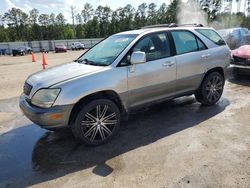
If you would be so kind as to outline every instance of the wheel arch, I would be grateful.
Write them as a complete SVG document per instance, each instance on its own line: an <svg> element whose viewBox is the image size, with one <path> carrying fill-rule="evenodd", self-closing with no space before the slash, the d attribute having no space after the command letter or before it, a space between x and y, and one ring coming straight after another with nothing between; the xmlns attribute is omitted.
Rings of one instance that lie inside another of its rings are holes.
<svg viewBox="0 0 250 188"><path fill-rule="evenodd" d="M76 103L71 111L70 117L68 123L70 125L74 122L77 116L77 114L81 109L82 105L83 105L88 102L95 99L108 99L115 103L118 107L119 108L122 115L122 116L127 117L128 113L128 112L125 106L122 102L121 98L119 96L115 91L111 90L104 90L106 91L101 91L87 95L82 98Z"/></svg>
<svg viewBox="0 0 250 188"><path fill-rule="evenodd" d="M223 77L225 81L225 77L224 70L222 67L215 67L210 69L204 74L204 75L199 85L199 87L200 87L207 75L208 75L213 72L217 72L221 74Z"/></svg>

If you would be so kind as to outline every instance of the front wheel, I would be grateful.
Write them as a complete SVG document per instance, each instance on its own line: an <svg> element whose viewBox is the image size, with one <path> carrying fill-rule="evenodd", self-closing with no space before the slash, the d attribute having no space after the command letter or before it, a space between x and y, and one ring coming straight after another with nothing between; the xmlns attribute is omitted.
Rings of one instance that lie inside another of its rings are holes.
<svg viewBox="0 0 250 188"><path fill-rule="evenodd" d="M74 135L78 138L84 143L90 145L99 145L104 143L111 139L117 132L119 128L120 124L120 111L116 104L110 100L106 99L96 99L84 105L78 114L75 122L72 126L72 131Z"/></svg>
<svg viewBox="0 0 250 188"><path fill-rule="evenodd" d="M205 105L212 105L214 104L220 99L223 92L224 85L225 81L223 76L218 72L212 72L206 76L198 90L197 90L195 94L196 100Z"/></svg>

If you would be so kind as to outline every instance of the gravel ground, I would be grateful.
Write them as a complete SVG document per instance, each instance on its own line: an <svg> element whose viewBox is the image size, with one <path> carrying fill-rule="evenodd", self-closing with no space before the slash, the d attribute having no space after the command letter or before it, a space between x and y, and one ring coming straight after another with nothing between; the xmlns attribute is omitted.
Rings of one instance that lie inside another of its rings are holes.
<svg viewBox="0 0 250 188"><path fill-rule="evenodd" d="M37 62L31 64L31 56L17 57L0 57L0 146L0 187L101 187L162 187L250 187L250 77L241 77L237 79L232 79L226 82L225 89L222 99L215 105L210 107L204 107L194 100L193 96L180 98L175 100L156 105L132 115L129 120L123 122L119 134L110 142L104 145L96 147L87 147L77 142L67 130L56 132L51 132L41 129L23 116L18 107L18 97L22 91L23 82L29 74L41 70L41 54L36 54ZM48 67L73 60L83 53L78 51L59 54L50 53L46 55Z"/></svg>

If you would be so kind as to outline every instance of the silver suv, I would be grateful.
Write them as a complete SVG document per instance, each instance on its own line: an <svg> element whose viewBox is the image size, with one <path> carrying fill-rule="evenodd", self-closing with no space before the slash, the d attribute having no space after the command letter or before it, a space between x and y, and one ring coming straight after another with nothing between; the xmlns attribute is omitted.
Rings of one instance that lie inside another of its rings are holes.
<svg viewBox="0 0 250 188"><path fill-rule="evenodd" d="M70 127L75 137L88 144L93 145L101 144L111 139L117 132L122 118L126 117L133 109L165 100L170 100L182 96L194 94L197 100L204 105L213 105L219 100L222 94L230 60L230 50L224 41L214 29L195 25L191 26L178 26L174 24L154 26L115 34L105 39L90 49L75 61L42 71L29 76L24 85L24 91L20 98L20 106L23 112L29 119L43 128L51 130L63 127Z"/></svg>

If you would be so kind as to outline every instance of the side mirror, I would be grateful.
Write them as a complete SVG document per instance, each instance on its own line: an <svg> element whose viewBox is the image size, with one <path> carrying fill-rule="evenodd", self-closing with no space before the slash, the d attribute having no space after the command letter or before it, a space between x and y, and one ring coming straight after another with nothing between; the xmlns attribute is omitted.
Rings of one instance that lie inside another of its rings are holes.
<svg viewBox="0 0 250 188"><path fill-rule="evenodd" d="M135 52L133 52L131 56L130 62L132 63L130 64L141 64L146 62L146 56L145 52L139 51Z"/></svg>

